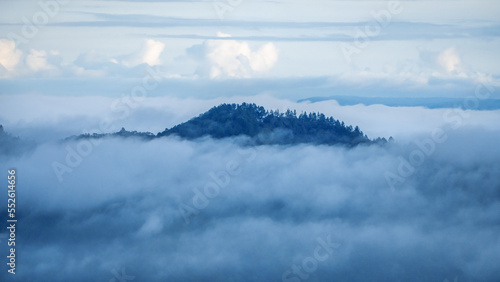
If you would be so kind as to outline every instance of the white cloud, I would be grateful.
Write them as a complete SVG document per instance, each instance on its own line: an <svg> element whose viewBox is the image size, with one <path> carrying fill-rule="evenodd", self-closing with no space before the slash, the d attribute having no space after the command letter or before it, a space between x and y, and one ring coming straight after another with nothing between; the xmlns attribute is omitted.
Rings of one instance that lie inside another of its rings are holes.
<svg viewBox="0 0 500 282"><path fill-rule="evenodd" d="M431 83L438 81L442 84L454 85L458 82L475 84L486 81L492 82L496 79L489 74L476 71L468 62L464 62L455 47L418 49L417 57L408 59L400 58L394 61L389 57L385 56L381 62L372 64L369 58L377 58L378 56L376 52L369 54L362 63L357 64L353 63L350 70L345 71L337 76L339 81L357 87L363 85L380 85L387 83L392 85L394 90L400 87L407 87L407 89L430 86L430 89L436 91L439 86ZM438 95L446 96L443 92ZM462 86L458 85L458 92ZM369 65L365 64L367 61Z"/></svg>
<svg viewBox="0 0 500 282"><path fill-rule="evenodd" d="M165 47L165 45L161 42L149 39L145 43L142 49L139 53L130 55L125 58L122 62L122 64L128 67L132 67L141 64L145 63L151 66L159 65L161 64L160 57Z"/></svg>
<svg viewBox="0 0 500 282"><path fill-rule="evenodd" d="M151 66L158 65L160 64L160 56L164 49L165 45L162 43L158 41L151 40L147 40L142 52L142 62L147 64Z"/></svg>
<svg viewBox="0 0 500 282"><path fill-rule="evenodd" d="M15 42L4 39L0 39L0 77L8 77L31 76L33 75L38 76L53 76L62 74L61 70L65 67L62 66L62 57L58 51L53 50L51 51L32 49L25 54L20 50L16 48Z"/></svg>
<svg viewBox="0 0 500 282"><path fill-rule="evenodd" d="M236 103L249 102L264 106L268 110L277 109L284 113L287 109L294 109L298 112L320 112L354 126L358 125L370 138L394 136L399 141L410 142L416 134L429 134L437 127L445 128L460 122L463 127L480 127L486 130L500 131L500 110L478 111L455 109L450 113L450 109L428 109L420 107L390 107L382 105L364 105L342 106L333 100L311 103L299 103L263 95L248 97L238 97L207 99L182 99L171 97L149 97L140 103L129 100L133 108L125 108L129 113L125 119L119 114L124 108L115 108L111 106L119 99L104 97L59 97L40 95L4 95L5 99L0 104L0 122L14 134L27 138L39 138L40 134L47 134L52 131L48 129L41 133L37 128L57 128L57 139L84 132L115 132L124 127L129 130L148 131L156 133L186 121L206 111L212 107L224 103ZM101 129L101 121L107 121L109 129Z"/></svg>
<svg viewBox="0 0 500 282"><path fill-rule="evenodd" d="M7 71L11 72L19 63L20 59L22 55L22 51L16 49L15 42L8 40L4 39L0 39L0 63Z"/></svg>
<svg viewBox="0 0 500 282"><path fill-rule="evenodd" d="M459 55L456 50L452 47L447 49L440 54L439 54L438 58L438 62L441 67L449 73L460 70L461 59L460 59Z"/></svg>
<svg viewBox="0 0 500 282"><path fill-rule="evenodd" d="M22 249L28 271L19 273L27 282L58 271L61 280L95 281L117 268L109 264L126 265L128 274L137 276L141 281L154 281L166 278L181 282L197 276L220 282L221 272L243 282L251 273L259 273L258 281L278 280L284 271L314 252L316 238L331 235L332 242L342 244L328 261L318 264L318 271L310 274L311 281L326 281L331 278L348 277L361 281L411 281L416 273L430 273L432 281L437 281L459 268L463 281L499 281L494 262L498 260L500 247L495 227L484 223L497 222L500 208L498 197L500 149L496 143L500 136L499 111L452 111L453 119L462 117L461 129L446 128L443 109L393 108L378 105L342 107L331 101L309 104L256 96L214 100L176 99L169 97L148 97L138 108L152 115L130 115L134 121L159 122L165 127L180 115L189 118L220 102L256 102L270 108L319 111L373 132L388 132L396 137L396 143L385 147L364 146L348 149L336 146L275 146L241 147L232 139L187 141L169 137L145 142L133 139L104 139L64 175L64 182L59 183L50 163L67 163L69 152L81 150L84 143L77 141L42 144L22 157L0 158L0 169L16 168L23 174L24 204L38 213L26 213L26 232L39 232L40 236L31 236ZM30 128L29 132L42 129L44 134L51 134L67 126L70 118L75 131L87 128L87 119L96 118L100 122L111 111L112 97L52 97L15 95L0 102L0 121L8 121L7 131ZM410 162L415 152L420 152L425 160L392 192L384 175L388 172L398 173L402 158ZM200 208L187 225L179 211L180 203L194 208L193 198L216 184L221 186L218 194L208 200L205 208ZM445 143L429 145L432 129L443 128L448 137ZM242 170L234 175L227 172L229 163L235 164ZM47 267L36 267L48 254L53 260ZM438 273L434 262L426 260L431 255L443 262ZM72 259L105 266L100 268L85 264L76 267ZM140 126L125 123L126 129L145 130ZM152 268L142 276L141 267L149 264ZM353 263L369 274L360 276ZM39 251L41 245L56 252ZM408 146L404 146L404 136L410 137ZM383 267L398 264L396 270ZM115 124L121 127L126 121L119 120ZM53 123L44 122L53 116ZM394 253L402 254L394 260ZM169 119L163 112L171 113Z"/></svg>
<svg viewBox="0 0 500 282"><path fill-rule="evenodd" d="M42 70L53 70L57 68L55 66L50 64L47 59L51 55L55 56L59 54L58 53L53 51L49 55L46 51L42 50L40 51L32 49L29 54L26 58L26 63L27 65L31 70L36 72Z"/></svg>
<svg viewBox="0 0 500 282"><path fill-rule="evenodd" d="M442 281L459 271L460 281L498 281L497 261L500 253L496 224L500 208L498 194L500 149L496 143L500 133L480 130L480 126L472 130L450 133L446 143L435 145L423 164L415 167L415 172L392 192L383 175L388 171L397 173L402 158L406 159L418 149L418 145L361 146L350 149L334 146L279 146L239 147L232 139L187 141L169 137L146 142L130 139L104 139L59 183L50 165L54 161L65 162L68 147L78 151L79 141L41 145L24 157L0 158L0 170L16 167L22 176L25 206L38 212L26 212L24 232L38 234L27 238L20 253L25 259L26 270L19 273L24 282L58 273L59 280L92 281L112 278L111 270L126 265L126 273L140 281L172 280L176 281L197 280L230 281L226 277L239 281L277 281L291 265L303 266L305 259L314 253L318 237L341 246L326 261L317 264L317 272L309 273L310 281L326 281L348 277L349 281L411 281L423 272L432 281ZM221 185L218 195L204 201L206 206L195 210L187 226L179 209L180 203L195 209L194 196ZM242 170L236 174L228 174L228 163L236 164ZM393 113L391 121L401 119L400 113ZM431 138L427 133L416 140ZM440 263L429 261L429 257L437 258ZM39 267L48 256L51 260Z"/></svg>
<svg viewBox="0 0 500 282"><path fill-rule="evenodd" d="M194 46L187 51L202 61L202 65L200 69L203 75L207 75L211 78L229 78L233 77L240 78L246 78L251 77L257 73L261 72L265 72L273 68L278 59L278 51L273 43L268 43L253 51L249 44L241 41L224 39L225 40L207 40L199 49ZM229 38L231 35L218 32L217 36L221 38ZM203 53L201 54L193 54L193 47Z"/></svg>

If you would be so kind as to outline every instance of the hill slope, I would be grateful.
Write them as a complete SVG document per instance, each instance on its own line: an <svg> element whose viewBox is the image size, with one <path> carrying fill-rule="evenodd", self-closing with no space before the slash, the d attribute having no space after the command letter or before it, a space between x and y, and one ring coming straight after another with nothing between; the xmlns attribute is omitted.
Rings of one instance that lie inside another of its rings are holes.
<svg viewBox="0 0 500 282"><path fill-rule="evenodd" d="M371 140L357 127L348 126L332 117L327 117L323 114L317 113L302 113L298 115L295 111L287 110L284 114L277 111L267 111L261 106L254 104L243 103L241 104L223 104L212 108L206 112L188 121L165 130L155 135L149 132L126 131L123 127L119 132L102 134L85 134L66 138L70 139L94 138L113 137L134 137L149 140L166 136L177 136L191 140L203 137L209 137L217 139L240 136L247 137L250 145L278 144L287 145L304 143L334 145L338 144L350 146L375 143L383 144L387 142L384 137Z"/></svg>
<svg viewBox="0 0 500 282"><path fill-rule="evenodd" d="M197 117L159 133L158 136L177 135L184 138L193 139L205 136L210 136L214 138L223 138L243 135L250 137L255 144L294 144L303 143L326 144L330 145L339 144L354 145L373 142L366 137L358 127L346 126L344 123L319 113L302 113L298 116L295 111L287 110L285 114L277 111L266 111L263 107L252 104L244 103L240 105L234 104L223 104L213 108ZM379 143L386 139L378 139Z"/></svg>
<svg viewBox="0 0 500 282"><path fill-rule="evenodd" d="M4 131L3 125L0 125L0 156L11 156L21 154L26 152L30 150L36 146L33 142L22 140L18 137L12 135Z"/></svg>

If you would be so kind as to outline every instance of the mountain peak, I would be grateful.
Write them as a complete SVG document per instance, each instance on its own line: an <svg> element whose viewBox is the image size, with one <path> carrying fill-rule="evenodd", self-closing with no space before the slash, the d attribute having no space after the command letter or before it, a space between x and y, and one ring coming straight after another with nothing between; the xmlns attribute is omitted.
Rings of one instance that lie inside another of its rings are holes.
<svg viewBox="0 0 500 282"><path fill-rule="evenodd" d="M159 133L158 136L177 135L184 138L193 139L208 136L218 139L227 137L244 136L250 137L251 141L256 145L265 144L292 144L307 143L331 145L337 144L354 145L373 142L367 138L358 127L348 126L332 117L327 117L321 113L313 113L302 112L298 116L296 110L288 109L285 113L281 113L277 110L266 111L264 107L255 104L244 103L240 104L222 104L211 109L197 117ZM377 142L382 141L380 138Z"/></svg>
<svg viewBox="0 0 500 282"><path fill-rule="evenodd" d="M371 140L356 126L347 125L342 121L337 120L332 117L326 117L323 113L305 112L297 114L296 110L287 109L283 114L276 110L267 110L263 107L252 103L243 103L241 104L221 104L198 116L155 135L149 132L126 131L123 127L120 131L113 133L95 134L86 134L66 138L70 139L114 137L137 137L149 140L172 135L191 140L204 137L218 139L234 137L244 137L248 145L292 145L296 144L335 145L355 146L361 144L386 143L385 137Z"/></svg>

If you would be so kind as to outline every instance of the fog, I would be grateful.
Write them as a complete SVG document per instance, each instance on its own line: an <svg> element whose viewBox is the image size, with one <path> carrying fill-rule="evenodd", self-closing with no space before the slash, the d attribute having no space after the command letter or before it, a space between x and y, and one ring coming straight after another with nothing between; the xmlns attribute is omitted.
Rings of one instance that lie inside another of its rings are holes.
<svg viewBox="0 0 500 282"><path fill-rule="evenodd" d="M301 103L275 98L266 94L254 96L238 96L227 98L204 99L165 97L143 97L125 96L114 98L94 96L76 97L59 97L58 96L34 95L0 95L0 123L10 132L17 136L40 141L53 141L76 134L98 132L115 132L124 127L128 130L159 132L183 122L223 103L255 103L269 109L277 109L284 113L287 109L295 109L299 113L303 111L312 112L320 112L351 125L356 125L371 138L392 136L400 141L411 142L420 134L430 134L435 128L450 127L478 127L488 130L498 130L498 122L500 115L500 110L492 111L475 111L475 104L480 98L465 97L461 106L469 110L451 109L429 109L421 107L390 107L382 105L365 105L341 106L334 100L313 103L305 102ZM481 93L486 90L481 88Z"/></svg>
<svg viewBox="0 0 500 282"><path fill-rule="evenodd" d="M102 120L109 119L114 127L156 132L186 120L221 102L237 102L245 98L232 98L228 101L149 98L123 116L113 116L108 107L114 101L106 99L67 100L65 112L40 106L52 102L50 97L38 96L38 102L17 113L2 103L0 120L8 132L37 141L38 145L23 154L0 156L0 169L17 169L17 213L19 218L17 236L17 275L7 278L7 265L2 266L2 280L23 281L370 281L495 281L500 279L497 261L500 257L500 146L499 111L457 111L454 119L442 118L448 109L394 108L379 106L340 106L333 101L310 104L297 103L261 96L245 99L272 109L292 109L323 112L360 128L372 138L394 136L396 140L384 146L360 146L350 149L339 146L241 146L243 137L215 140L208 138L191 141L168 137L151 140L108 138L98 141L59 141L66 133L77 134L86 128L97 128ZM2 192L0 201L7 202ZM10 99L12 108L17 100Z"/></svg>

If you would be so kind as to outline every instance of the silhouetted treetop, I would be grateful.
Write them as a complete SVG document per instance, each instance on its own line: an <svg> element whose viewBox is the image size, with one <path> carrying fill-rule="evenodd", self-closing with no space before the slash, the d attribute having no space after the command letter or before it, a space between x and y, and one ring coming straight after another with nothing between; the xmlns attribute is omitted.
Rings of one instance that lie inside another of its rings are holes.
<svg viewBox="0 0 500 282"><path fill-rule="evenodd" d="M21 140L19 137L11 135L11 134L5 131L2 125L0 125L0 156L7 156L12 155L21 154L30 150L36 145L32 142Z"/></svg>
<svg viewBox="0 0 500 282"><path fill-rule="evenodd" d="M252 103L243 103L241 104L222 104L212 108L206 112L186 122L182 123L155 135L149 132L128 131L123 128L116 133L92 134L85 134L68 138L69 139L113 137L137 137L149 140L172 135L191 140L203 137L209 137L217 139L240 136L248 137L249 143L254 145L271 144L283 144L283 145L304 143L334 145L339 144L350 146L375 143L382 144L388 143L383 137L371 141L357 126L353 127L331 117L326 117L323 113L305 112L297 114L296 110L287 109L283 114L276 110L267 110L263 107Z"/></svg>
<svg viewBox="0 0 500 282"><path fill-rule="evenodd" d="M348 126L332 117L327 117L321 113L313 113L302 112L297 117L297 111L288 109L285 113L280 113L279 110L267 111L264 107L253 104L243 103L241 104L224 104L214 107L197 117L159 133L158 136L177 135L184 138L192 139L207 136L215 138L223 138L243 135L251 137L256 144L292 144L303 143L326 144L343 144L354 145L371 142L358 127Z"/></svg>

